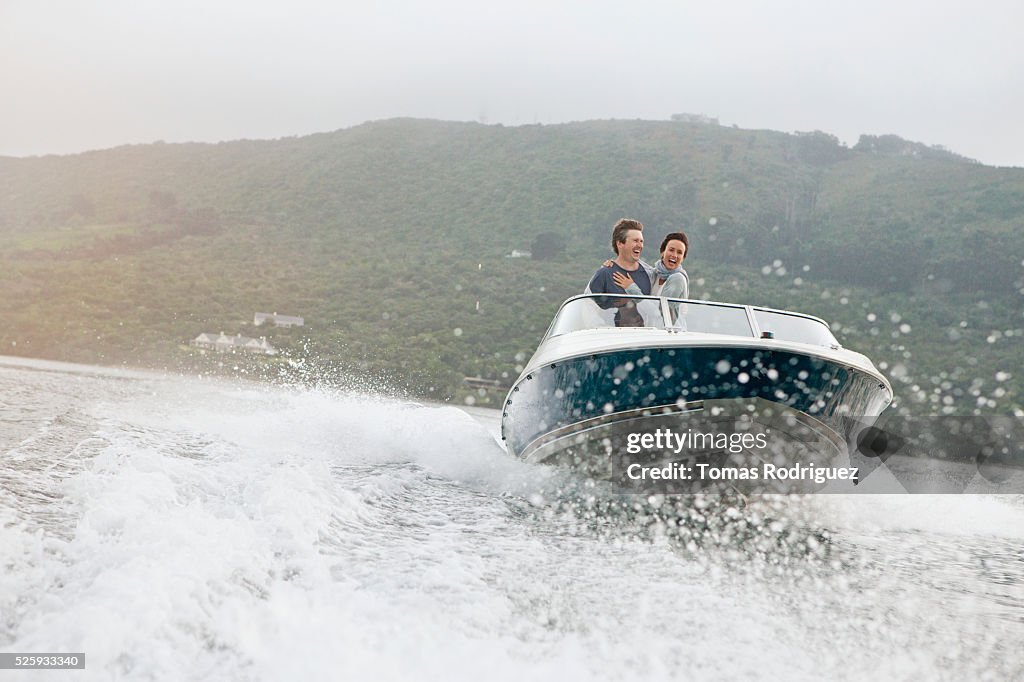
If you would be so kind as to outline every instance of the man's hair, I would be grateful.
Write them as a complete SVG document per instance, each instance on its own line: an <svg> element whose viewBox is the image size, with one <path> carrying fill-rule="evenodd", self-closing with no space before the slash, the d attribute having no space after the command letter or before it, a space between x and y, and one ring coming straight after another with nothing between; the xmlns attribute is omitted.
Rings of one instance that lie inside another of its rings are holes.
<svg viewBox="0 0 1024 682"><path fill-rule="evenodd" d="M628 231L633 230L643 231L643 224L635 219L622 218L617 222L613 228L611 244L613 252L618 256L618 252L616 244L625 242Z"/></svg>
<svg viewBox="0 0 1024 682"><path fill-rule="evenodd" d="M666 235L664 238L659 249L659 253L663 253L665 250L669 242L673 240L679 240L686 246L683 258L684 260L689 255L690 249L689 241L687 235L683 232L676 232Z"/></svg>

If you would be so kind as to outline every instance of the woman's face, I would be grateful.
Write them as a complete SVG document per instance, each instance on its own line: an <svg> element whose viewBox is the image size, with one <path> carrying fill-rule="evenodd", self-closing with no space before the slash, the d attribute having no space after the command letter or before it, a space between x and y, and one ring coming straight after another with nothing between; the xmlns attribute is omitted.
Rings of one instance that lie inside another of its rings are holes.
<svg viewBox="0 0 1024 682"><path fill-rule="evenodd" d="M681 264L685 257L686 251L686 245L680 240L670 240L665 246L664 250L661 253L662 260L667 268L671 269L675 269Z"/></svg>

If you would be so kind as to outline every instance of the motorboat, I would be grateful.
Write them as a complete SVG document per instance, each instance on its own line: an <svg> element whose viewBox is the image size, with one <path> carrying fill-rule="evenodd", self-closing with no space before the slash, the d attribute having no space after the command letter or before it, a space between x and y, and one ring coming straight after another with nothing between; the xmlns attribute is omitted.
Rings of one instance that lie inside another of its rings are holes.
<svg viewBox="0 0 1024 682"><path fill-rule="evenodd" d="M538 347L507 395L502 412L502 438L509 452L527 461L568 465L596 477L631 483L624 469L642 457L653 466L673 465L678 470L748 464L780 466L830 466L849 459L848 446L853 430L866 426L892 402L892 386L866 356L842 347L824 320L801 313L733 303L612 294L587 294L567 299L560 307ZM668 492L708 489L708 480L691 477L675 484ZM789 483L769 490L795 490Z"/></svg>

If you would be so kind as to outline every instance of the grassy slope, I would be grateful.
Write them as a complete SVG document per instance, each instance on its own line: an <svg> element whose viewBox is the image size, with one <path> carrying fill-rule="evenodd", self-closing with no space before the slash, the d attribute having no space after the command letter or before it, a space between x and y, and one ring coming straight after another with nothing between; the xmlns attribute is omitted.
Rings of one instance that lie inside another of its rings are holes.
<svg viewBox="0 0 1024 682"><path fill-rule="evenodd" d="M662 122L618 121L513 128L397 119L304 138L262 142L136 146L66 157L0 160L0 346L11 353L84 361L198 367L207 361L179 348L202 330L256 335L250 323L253 310L276 311L306 316L306 329L274 332L274 343L321 369L382 378L410 393L462 397L461 376L477 374L505 379L532 350L560 300L579 291L608 248L609 227L622 215L639 216L648 226L648 245L655 248L661 234L683 226L694 238L690 269L698 296L805 310L837 323L842 341L888 367L905 402L953 400L958 411L972 410L983 396L1003 410L1020 404L1020 376L997 382L997 371L1019 375L1024 170L989 168L955 159L876 155L844 149L821 137ZM504 258L514 248L527 248L539 232L553 232L566 240L568 251L554 262Z"/></svg>

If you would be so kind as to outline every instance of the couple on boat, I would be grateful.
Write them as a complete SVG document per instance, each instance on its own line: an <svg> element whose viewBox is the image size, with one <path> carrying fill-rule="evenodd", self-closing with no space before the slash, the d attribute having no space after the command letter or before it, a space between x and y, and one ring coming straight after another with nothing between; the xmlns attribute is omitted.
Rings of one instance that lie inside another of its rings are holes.
<svg viewBox="0 0 1024 682"><path fill-rule="evenodd" d="M669 233L664 239L660 248L660 258L653 267L640 260L644 242L642 224L638 220L623 218L617 222L613 229L611 242L617 258L605 262L592 278L585 293L609 293L658 296L670 298L689 298L688 275L681 266L689 248L688 238L684 232Z"/></svg>

